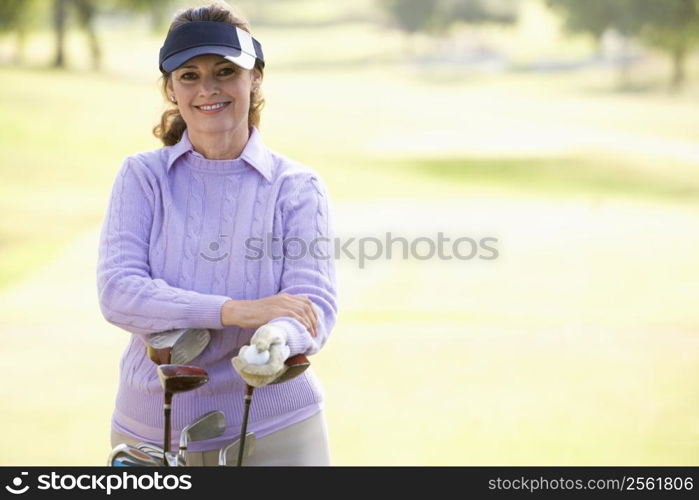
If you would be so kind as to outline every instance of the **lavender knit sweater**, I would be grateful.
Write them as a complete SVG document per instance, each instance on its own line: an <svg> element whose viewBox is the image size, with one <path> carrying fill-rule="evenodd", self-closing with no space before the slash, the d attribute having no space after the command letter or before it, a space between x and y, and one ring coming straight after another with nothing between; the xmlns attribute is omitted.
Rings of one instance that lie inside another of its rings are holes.
<svg viewBox="0 0 699 500"><path fill-rule="evenodd" d="M211 330L211 344L192 363L209 371L210 382L197 390L176 395L173 402L173 446L179 438L179 431L197 417L211 410L224 410L228 427L223 437L192 445L192 451L215 449L238 436L242 418L245 383L234 370L230 361L253 334L255 330L221 325L221 306L229 299L256 299L282 293L309 296L319 317L318 336L314 338L297 320L285 316L272 321L286 330L291 354L316 354L324 345L336 321L337 309L331 221L327 191L319 176L312 170L266 149L258 130L252 126L248 142L239 158L232 160L209 160L194 151L186 130L179 144L129 156L117 175L100 236L97 278L100 308L106 320L133 334L121 358L119 386L112 422L115 431L158 444L163 438L162 392L154 365L146 355L145 341L149 334L177 328L197 327ZM285 383L256 389L251 409L249 428L260 437L313 415L321 409L323 398L321 387L311 368L302 375Z"/></svg>

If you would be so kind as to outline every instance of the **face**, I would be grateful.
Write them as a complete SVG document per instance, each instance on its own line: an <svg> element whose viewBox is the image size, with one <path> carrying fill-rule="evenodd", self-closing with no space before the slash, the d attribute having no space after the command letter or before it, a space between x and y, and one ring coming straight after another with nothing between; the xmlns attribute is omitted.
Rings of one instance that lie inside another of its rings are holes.
<svg viewBox="0 0 699 500"><path fill-rule="evenodd" d="M247 132L251 91L261 84L261 74L257 69L246 70L217 55L201 55L187 61L170 75L167 87L169 96L174 96L181 114L189 129L202 133L229 133L238 130Z"/></svg>

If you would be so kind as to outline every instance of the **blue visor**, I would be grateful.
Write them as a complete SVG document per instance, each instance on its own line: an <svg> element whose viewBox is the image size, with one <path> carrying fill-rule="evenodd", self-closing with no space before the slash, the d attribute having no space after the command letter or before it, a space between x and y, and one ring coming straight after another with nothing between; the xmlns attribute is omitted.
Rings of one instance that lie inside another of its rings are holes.
<svg viewBox="0 0 699 500"><path fill-rule="evenodd" d="M247 32L237 27L223 22L205 21L188 22L175 28L169 32L159 54L159 67L161 72L165 74L172 72L193 57L205 54L215 54L223 57L243 68L251 70L258 59L264 68L264 59L261 44Z"/></svg>

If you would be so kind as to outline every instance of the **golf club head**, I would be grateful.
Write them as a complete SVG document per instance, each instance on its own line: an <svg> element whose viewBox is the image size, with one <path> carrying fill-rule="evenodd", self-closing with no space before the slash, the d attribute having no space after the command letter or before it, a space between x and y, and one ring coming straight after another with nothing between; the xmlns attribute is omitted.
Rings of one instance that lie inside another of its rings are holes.
<svg viewBox="0 0 699 500"><path fill-rule="evenodd" d="M200 355L210 342L210 333L208 329L192 328L170 330L150 335L148 340L147 351L149 357L155 364L187 364Z"/></svg>
<svg viewBox="0 0 699 500"><path fill-rule="evenodd" d="M171 467L176 466L180 466L183 464L184 460L180 457L179 453L178 453L170 451L165 454L167 465Z"/></svg>
<svg viewBox="0 0 699 500"><path fill-rule="evenodd" d="M150 345L147 345L147 354L149 358L153 362L158 365L166 364L170 364L171 360L171 354L172 348L168 348L160 349L155 348Z"/></svg>
<svg viewBox="0 0 699 500"><path fill-rule="evenodd" d="M223 412L219 410L215 410L207 413L201 416L183 429L180 435L180 445L179 452L183 457L189 442L196 441L201 441L221 436L224 432L226 428L226 420Z"/></svg>
<svg viewBox="0 0 699 500"><path fill-rule="evenodd" d="M162 461L142 450L136 447L123 443L118 445L110 452L107 463L108 466L158 466L162 465Z"/></svg>
<svg viewBox="0 0 699 500"><path fill-rule="evenodd" d="M294 378L302 373L310 366L310 362L304 354L299 354L289 357L285 362L286 368L277 379L271 382L271 384L276 384L284 382Z"/></svg>
<svg viewBox="0 0 699 500"><path fill-rule="evenodd" d="M162 465L164 453L162 447L151 443L141 442L136 445L138 449L147 453L158 460L161 466ZM185 457L177 456L178 461L176 466L186 466L186 461ZM167 458L170 459L170 457Z"/></svg>
<svg viewBox="0 0 699 500"><path fill-rule="evenodd" d="M222 448L219 453L219 466L237 465L239 447L240 445L240 439L238 439ZM245 455L249 457L254 450L256 441L255 434L254 432L248 432L245 436L246 445Z"/></svg>
<svg viewBox="0 0 699 500"><path fill-rule="evenodd" d="M118 456L113 461L110 466L117 467L138 467L149 466L143 464L128 457Z"/></svg>
<svg viewBox="0 0 699 500"><path fill-rule="evenodd" d="M149 443L143 442L139 442L135 447L151 455L162 459L163 451L162 447Z"/></svg>
<svg viewBox="0 0 699 500"><path fill-rule="evenodd" d="M190 365L163 364L158 366L157 370L161 386L165 392L173 394L193 390L207 383L209 379L208 374L205 370L199 367Z"/></svg>

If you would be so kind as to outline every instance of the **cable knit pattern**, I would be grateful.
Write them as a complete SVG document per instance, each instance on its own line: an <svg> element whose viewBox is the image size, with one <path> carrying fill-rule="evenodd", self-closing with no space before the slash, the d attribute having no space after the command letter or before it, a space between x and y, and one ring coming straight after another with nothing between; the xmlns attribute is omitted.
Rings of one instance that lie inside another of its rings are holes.
<svg viewBox="0 0 699 500"><path fill-rule="evenodd" d="M229 362L255 331L221 325L220 309L227 299L257 299L282 292L308 295L319 315L318 336L314 339L297 320L285 316L272 321L286 330L291 353L315 354L326 342L337 318L336 286L329 204L326 188L316 172L266 148L257 129L252 126L249 140L239 158L232 160L209 160L193 150L186 130L179 144L128 156L117 174L100 236L97 277L100 308L106 320L133 334L121 358L119 387L113 419L113 428L136 438L157 443L162 439L162 394L155 366L146 355L145 342L149 334L176 328L198 327L211 329L211 343L193 363L208 370L210 382L198 390L176 395L173 406L173 446L179 438L178 431L197 417L213 409L223 410L229 427L223 437L192 445L192 450L215 449L237 436L242 418L245 385ZM322 407L323 391L311 368L299 377L285 383L257 389L250 413L250 429L262 436L315 414ZM298 238L311 251L299 256L298 247L273 240L273 236L281 239Z"/></svg>

